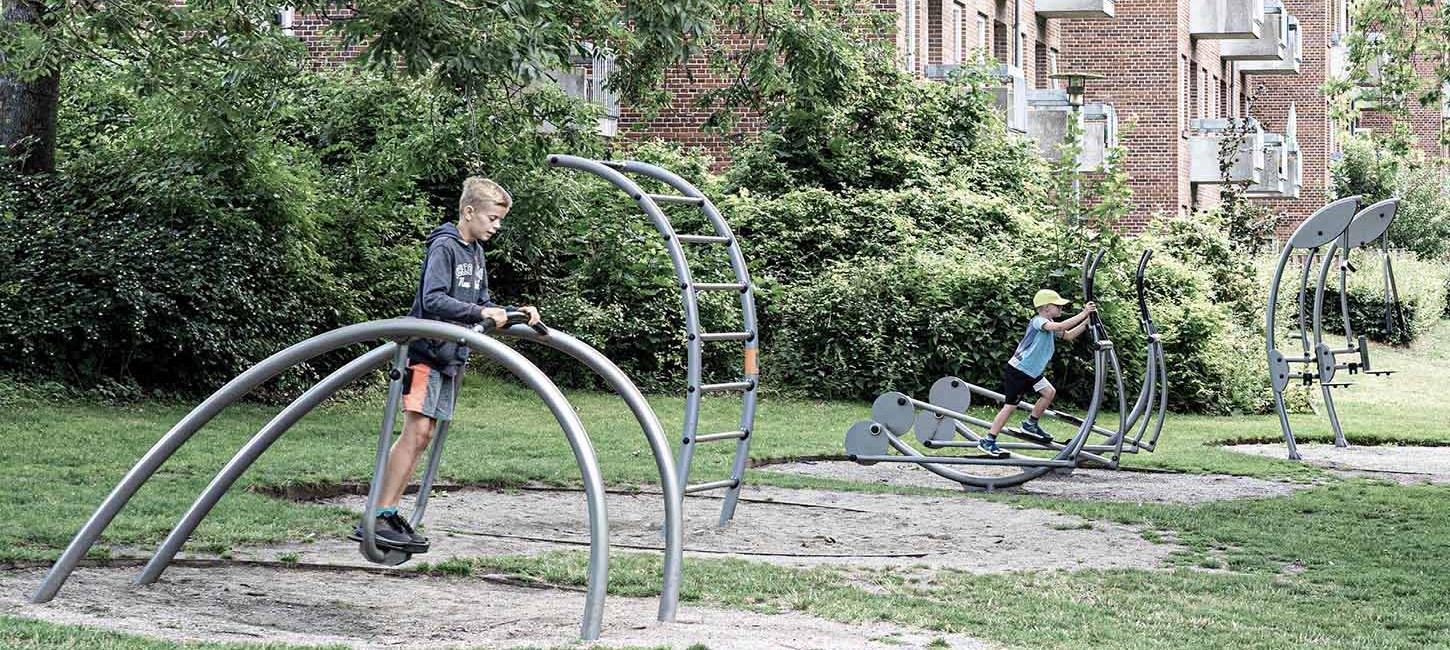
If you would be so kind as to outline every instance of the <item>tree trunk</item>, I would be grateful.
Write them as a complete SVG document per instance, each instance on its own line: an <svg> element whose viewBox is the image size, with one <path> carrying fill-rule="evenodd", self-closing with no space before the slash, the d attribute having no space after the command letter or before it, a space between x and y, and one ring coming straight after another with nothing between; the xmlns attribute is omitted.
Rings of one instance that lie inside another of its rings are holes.
<svg viewBox="0 0 1450 650"><path fill-rule="evenodd" d="M54 169L54 160L59 92L59 71L55 70L28 81L12 76L0 75L0 144L19 164L19 171L25 174L48 171ZM0 0L4 23L20 23L41 24L46 10L42 0Z"/></svg>

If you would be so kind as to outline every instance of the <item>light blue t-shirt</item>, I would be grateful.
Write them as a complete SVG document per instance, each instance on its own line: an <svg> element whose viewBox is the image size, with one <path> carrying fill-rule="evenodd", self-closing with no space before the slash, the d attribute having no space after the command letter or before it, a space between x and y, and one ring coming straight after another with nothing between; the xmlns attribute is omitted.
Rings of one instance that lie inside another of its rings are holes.
<svg viewBox="0 0 1450 650"><path fill-rule="evenodd" d="M1044 329L1045 324L1049 322L1047 318L1037 315L1031 319L1024 336L1008 363L1030 377L1037 377L1042 375L1055 350L1055 339L1058 334Z"/></svg>

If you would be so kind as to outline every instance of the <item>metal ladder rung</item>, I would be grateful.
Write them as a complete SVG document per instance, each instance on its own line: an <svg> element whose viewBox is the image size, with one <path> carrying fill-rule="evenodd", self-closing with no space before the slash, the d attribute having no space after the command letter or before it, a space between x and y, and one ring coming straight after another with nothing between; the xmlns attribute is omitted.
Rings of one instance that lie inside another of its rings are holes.
<svg viewBox="0 0 1450 650"><path fill-rule="evenodd" d="M746 291L748 285L741 283L696 283L693 286L696 291L737 291L743 293Z"/></svg>
<svg viewBox="0 0 1450 650"><path fill-rule="evenodd" d="M693 197L673 195L668 195L648 194L647 196L656 203L661 204L688 205L697 207L703 205L705 200L703 197Z"/></svg>
<svg viewBox="0 0 1450 650"><path fill-rule="evenodd" d="M718 440L741 439L748 437L748 432L739 430L727 432L714 433L696 436L695 441L697 443L710 442Z"/></svg>
<svg viewBox="0 0 1450 650"><path fill-rule="evenodd" d="M699 334L699 338L703 342L738 341L751 341L754 337L754 332L727 332L725 333L703 333Z"/></svg>
<svg viewBox="0 0 1450 650"><path fill-rule="evenodd" d="M734 382L714 384L705 384L698 387L698 390L703 394L715 392L734 391L749 391L755 389L755 382L751 381L741 381L739 382Z"/></svg>
<svg viewBox="0 0 1450 650"><path fill-rule="evenodd" d="M687 486L684 490L684 494L689 494L724 488L726 489L738 487L738 481L731 479L717 481Z"/></svg>
<svg viewBox="0 0 1450 650"><path fill-rule="evenodd" d="M720 244L729 244L731 240L730 237L714 235L676 235L677 239L683 243Z"/></svg>

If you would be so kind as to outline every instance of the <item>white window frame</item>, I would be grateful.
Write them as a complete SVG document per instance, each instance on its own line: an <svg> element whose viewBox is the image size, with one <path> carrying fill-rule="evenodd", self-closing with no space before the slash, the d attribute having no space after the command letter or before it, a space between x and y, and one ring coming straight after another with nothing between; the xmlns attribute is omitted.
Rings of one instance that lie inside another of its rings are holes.
<svg viewBox="0 0 1450 650"><path fill-rule="evenodd" d="M977 13L977 34L978 48L983 51L990 52L989 35L989 23L990 19L986 14Z"/></svg>
<svg viewBox="0 0 1450 650"><path fill-rule="evenodd" d="M965 41L965 18L966 10L965 5L959 2L953 2L952 7L951 21L953 37L953 56L950 63L960 64L965 62L967 49Z"/></svg>
<svg viewBox="0 0 1450 650"><path fill-rule="evenodd" d="M908 70L915 73L918 67L917 45L918 35L918 28L917 24L919 7L919 0L901 0L902 4L901 14L905 23L903 31L905 54L905 64Z"/></svg>

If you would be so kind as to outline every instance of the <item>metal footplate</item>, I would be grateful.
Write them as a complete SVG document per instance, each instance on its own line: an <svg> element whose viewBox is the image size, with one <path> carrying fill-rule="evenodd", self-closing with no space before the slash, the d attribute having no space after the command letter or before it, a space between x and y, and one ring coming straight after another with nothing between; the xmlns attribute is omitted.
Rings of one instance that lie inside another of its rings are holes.
<svg viewBox="0 0 1450 650"><path fill-rule="evenodd" d="M610 182L634 200L663 238L680 290L685 317L688 351L685 412L678 463L682 499L685 495L724 490L719 522L722 527L732 520L744 476L758 399L758 330L754 301L754 288L741 249L729 226L709 198L682 177L660 167L636 161L600 161L564 155L550 155L549 165L590 172ZM690 485L689 481L695 449L701 443L734 441L735 451L728 478ZM733 282L696 282L692 277L682 244L724 246ZM702 399L708 394L739 396L741 407L739 426L733 431L699 434L698 429ZM737 344L743 355L740 377L719 383L706 383L702 375L705 344ZM698 297L704 293L739 294L742 321L738 324L714 323L716 331L706 331L699 318ZM714 232L682 234L676 233L665 209L698 210L710 223ZM650 193L641 188L635 177L668 185L670 194Z"/></svg>

